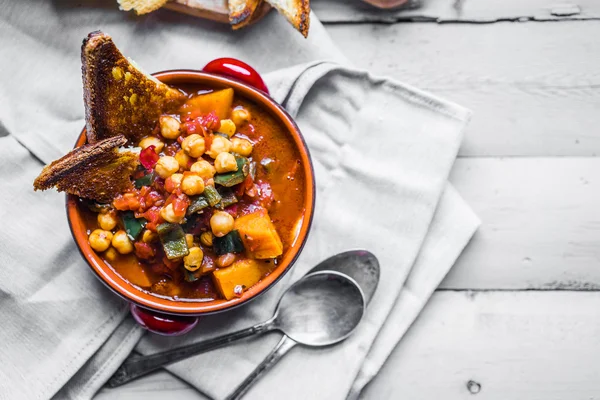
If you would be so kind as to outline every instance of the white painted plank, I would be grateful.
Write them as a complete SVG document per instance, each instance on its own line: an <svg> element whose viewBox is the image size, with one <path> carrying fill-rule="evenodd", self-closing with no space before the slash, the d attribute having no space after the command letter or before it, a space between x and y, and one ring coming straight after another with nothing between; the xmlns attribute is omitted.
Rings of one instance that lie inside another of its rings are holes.
<svg viewBox="0 0 600 400"><path fill-rule="evenodd" d="M311 6L321 21L327 23L354 22L384 22L391 23L400 21L469 22L484 23L498 21L520 21L524 20L543 21L578 19L600 19L600 3L594 0L575 0L567 1L543 0L465 1L443 0L411 0L405 5L399 8L390 10L381 10L359 0L350 1L344 0L312 0Z"/></svg>
<svg viewBox="0 0 600 400"><path fill-rule="evenodd" d="M453 292L437 292L413 326L394 351L381 371L363 393L363 398L376 400L393 399L427 400L432 399L457 400L461 399L494 400L519 399L535 400L600 399L600 381L597 374L600 369L600 347L597 342L600 332L600 292L491 292L479 293ZM475 396L467 390L467 383L471 380L481 384L480 392Z"/></svg>
<svg viewBox="0 0 600 400"><path fill-rule="evenodd" d="M600 59L600 23L594 21L578 22L569 21L557 23L505 23L486 25L458 24L441 24L351 25L329 26L328 30L335 42L356 65L377 74L389 76L434 93L472 109L474 113L460 154L466 156L592 156L600 153Z"/></svg>
<svg viewBox="0 0 600 400"><path fill-rule="evenodd" d="M600 289L600 158L508 158L502 159L464 158L457 161L449 179L482 220L482 225L440 287L455 289L573 289L577 290Z"/></svg>

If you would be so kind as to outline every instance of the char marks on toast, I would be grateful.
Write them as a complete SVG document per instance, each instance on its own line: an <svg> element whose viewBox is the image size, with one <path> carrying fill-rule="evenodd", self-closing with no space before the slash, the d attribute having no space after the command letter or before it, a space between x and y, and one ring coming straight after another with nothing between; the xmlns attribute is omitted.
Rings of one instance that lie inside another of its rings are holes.
<svg viewBox="0 0 600 400"><path fill-rule="evenodd" d="M264 0L274 7L287 18L290 23L305 37L307 37L310 23L310 0Z"/></svg>
<svg viewBox="0 0 600 400"><path fill-rule="evenodd" d="M89 144L76 148L61 158L46 166L35 180L34 185L34 190L45 190L54 187L59 191L98 201L102 203L110 202L117 195L124 192L132 187L130 177L138 164L138 154L128 151L119 152L119 147L125 145L127 140L124 136L120 135L102 140L94 144Z"/></svg>
<svg viewBox="0 0 600 400"><path fill-rule="evenodd" d="M133 144L153 131L161 114L174 111L187 99L183 93L164 84L141 71L122 55L113 42L110 36L100 31L89 33L82 46L82 65L87 136L88 142L92 144L109 137L123 135Z"/></svg>
<svg viewBox="0 0 600 400"><path fill-rule="evenodd" d="M229 15L229 19L230 23L234 29L239 29L247 25L251 22L253 16L262 3L262 0L228 0Z"/></svg>

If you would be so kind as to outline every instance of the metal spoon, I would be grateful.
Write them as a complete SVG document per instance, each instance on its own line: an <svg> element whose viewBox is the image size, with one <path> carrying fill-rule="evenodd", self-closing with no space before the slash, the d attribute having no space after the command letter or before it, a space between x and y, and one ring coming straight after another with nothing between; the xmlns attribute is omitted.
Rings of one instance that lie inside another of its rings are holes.
<svg viewBox="0 0 600 400"><path fill-rule="evenodd" d="M306 276L317 273L331 271L343 274L353 279L360 287L367 303L372 299L379 281L380 271L378 259L371 253L365 250L351 250L341 253L339 253L323 261L309 271ZM236 389L226 400L237 400L241 398L252 385L274 365L291 349L297 344L303 344L309 346L313 346L311 344L290 338L289 335L284 335L280 341L266 358L255 369Z"/></svg>
<svg viewBox="0 0 600 400"><path fill-rule="evenodd" d="M215 348L220 347L240 339L274 330L278 330L284 333L284 339L289 336L289 340L285 346L278 346L268 359L260 365L261 371L255 371L233 395L241 396L254 381L297 343L313 346L324 346L336 343L348 337L360 321L364 313L366 305L363 293L357 283L351 278L338 272L328 271L320 271L306 276L289 287L280 300L273 317L264 322L249 328L194 344L126 361L108 381L108 387L116 387L155 370L163 366Z"/></svg>

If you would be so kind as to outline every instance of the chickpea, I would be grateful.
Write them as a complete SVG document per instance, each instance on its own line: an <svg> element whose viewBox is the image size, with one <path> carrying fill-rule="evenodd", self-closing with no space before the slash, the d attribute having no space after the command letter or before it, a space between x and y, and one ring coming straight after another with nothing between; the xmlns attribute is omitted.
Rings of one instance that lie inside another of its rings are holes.
<svg viewBox="0 0 600 400"><path fill-rule="evenodd" d="M210 179L215 175L216 171L215 167L205 160L200 160L191 165L190 171L196 174L204 179Z"/></svg>
<svg viewBox="0 0 600 400"><path fill-rule="evenodd" d="M116 260L118 256L118 252L112 247L111 247L105 251L104 254L104 258L109 261L114 261Z"/></svg>
<svg viewBox="0 0 600 400"><path fill-rule="evenodd" d="M181 189L186 195L191 196L201 194L204 190L205 187L203 179L199 176L194 174L192 175L185 175L181 183Z"/></svg>
<svg viewBox="0 0 600 400"><path fill-rule="evenodd" d="M236 131L236 126L234 122L230 119L225 119L220 121L220 125L219 132L226 134L230 137L234 135Z"/></svg>
<svg viewBox="0 0 600 400"><path fill-rule="evenodd" d="M200 241L203 245L208 247L212 247L213 243L213 236L211 232L209 231L205 231L207 232L203 232L200 237Z"/></svg>
<svg viewBox="0 0 600 400"><path fill-rule="evenodd" d="M159 120L161 132L162 136L167 139L175 139L179 136L180 132L180 122L173 117L169 116L161 116Z"/></svg>
<svg viewBox="0 0 600 400"><path fill-rule="evenodd" d="M245 157L248 157L252 153L253 147L252 143L249 141L245 139L238 138L234 138L233 140L232 138L232 146L231 151Z"/></svg>
<svg viewBox="0 0 600 400"><path fill-rule="evenodd" d="M235 260L236 256L235 255L231 253L227 253L220 256L217 260L217 265L220 267L227 267L231 265Z"/></svg>
<svg viewBox="0 0 600 400"><path fill-rule="evenodd" d="M234 219L229 213L222 211L218 211L213 214L210 220L210 224L212 232L216 237L223 237L228 233L233 230L234 224Z"/></svg>
<svg viewBox="0 0 600 400"><path fill-rule="evenodd" d="M111 211L112 212L100 213L98 215L97 220L99 225L101 229L108 231L111 231L115 227L117 223L117 219L115 213Z"/></svg>
<svg viewBox="0 0 600 400"><path fill-rule="evenodd" d="M174 192L175 190L181 186L181 183L183 179L183 174L179 173L176 173L165 179L165 190L170 193Z"/></svg>
<svg viewBox="0 0 600 400"><path fill-rule="evenodd" d="M155 171L161 178L165 179L177 172L178 172L179 168L179 164L175 158L170 156L164 156L159 159L155 166Z"/></svg>
<svg viewBox="0 0 600 400"><path fill-rule="evenodd" d="M161 217L168 222L173 223L180 223L182 220L184 216L177 216L174 211L172 203L161 209L160 214Z"/></svg>
<svg viewBox="0 0 600 400"><path fill-rule="evenodd" d="M194 236L191 234L187 234L185 235L186 243L187 245L190 250L193 246L194 248Z"/></svg>
<svg viewBox="0 0 600 400"><path fill-rule="evenodd" d="M115 249L121 254L128 254L132 252L134 248L125 231L123 230L118 230L114 235L112 239L112 244Z"/></svg>
<svg viewBox="0 0 600 400"><path fill-rule="evenodd" d="M148 136L150 137L143 138L139 143L139 147L143 148L144 149L152 145L156 146L155 147L155 151L156 153L160 153L163 149L165 144L159 138L152 136Z"/></svg>
<svg viewBox="0 0 600 400"><path fill-rule="evenodd" d="M184 150L180 150L176 152L175 156L174 156L177 161L179 164L180 168L184 170L188 168L188 165L191 160L191 158Z"/></svg>
<svg viewBox="0 0 600 400"><path fill-rule="evenodd" d="M235 157L230 153L220 153L215 160L215 168L218 173L224 173L234 171L238 169L237 163Z"/></svg>
<svg viewBox="0 0 600 400"><path fill-rule="evenodd" d="M183 258L184 263L184 267L189 271L194 271L198 270L201 266L203 261L204 255L203 250L198 247L191 247L189 250L189 254Z"/></svg>
<svg viewBox="0 0 600 400"><path fill-rule="evenodd" d="M147 229L143 231L142 237L142 241L145 243L150 243L158 239L158 235L154 232L151 231Z"/></svg>
<svg viewBox="0 0 600 400"><path fill-rule="evenodd" d="M242 107L238 107L232 111L231 118L234 123L236 126L240 126L249 121L250 117L250 113L244 108Z"/></svg>
<svg viewBox="0 0 600 400"><path fill-rule="evenodd" d="M227 139L221 136L214 136L213 140L209 151L205 152L214 159L221 153L225 152L229 152L231 148L231 142Z"/></svg>
<svg viewBox="0 0 600 400"><path fill-rule="evenodd" d="M193 134L188 136L183 140L181 145L183 150L190 156L196 158L200 157L204 154L205 150L205 141L203 137L197 134Z"/></svg>
<svg viewBox="0 0 600 400"><path fill-rule="evenodd" d="M102 252L108 249L113 238L113 234L109 231L100 229L96 229L90 234L88 239L91 247L97 252Z"/></svg>

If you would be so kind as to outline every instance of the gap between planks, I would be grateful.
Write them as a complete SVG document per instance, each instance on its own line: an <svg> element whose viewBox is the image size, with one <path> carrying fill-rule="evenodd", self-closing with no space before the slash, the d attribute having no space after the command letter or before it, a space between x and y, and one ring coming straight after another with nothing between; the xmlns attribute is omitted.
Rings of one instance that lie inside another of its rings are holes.
<svg viewBox="0 0 600 400"><path fill-rule="evenodd" d="M390 25L329 25L328 31L333 40L354 65L375 74L396 79L472 109L473 115L460 150L460 156L595 156L600 154L600 73L597 67L600 63L600 48L596 38L600 37L600 24L596 22L580 22L566 21L560 24L522 24L502 23L486 25L413 23Z"/></svg>

